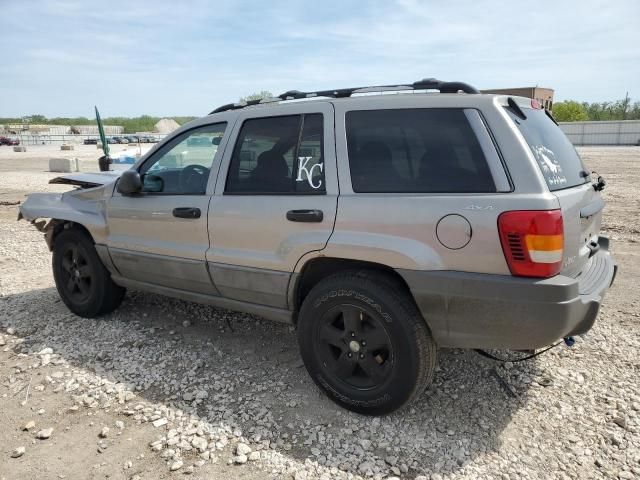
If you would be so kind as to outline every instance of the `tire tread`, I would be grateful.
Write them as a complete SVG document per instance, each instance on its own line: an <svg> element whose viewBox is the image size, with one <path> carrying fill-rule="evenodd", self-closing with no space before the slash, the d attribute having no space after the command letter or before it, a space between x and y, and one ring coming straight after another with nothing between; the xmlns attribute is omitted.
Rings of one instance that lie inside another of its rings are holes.
<svg viewBox="0 0 640 480"><path fill-rule="evenodd" d="M305 300L313 298L321 291L343 288L346 284L358 284L363 291L369 291L382 298L389 304L394 304L404 312L403 319L409 323L409 328L413 333L416 340L418 360L419 366L414 388L401 405L397 406L394 411L403 408L415 400L427 387L432 382L437 360L437 348L427 324L418 309L412 297L404 284L388 274L372 270L363 269L346 271L333 274L319 281L311 290ZM301 315L305 314L305 301L301 309Z"/></svg>

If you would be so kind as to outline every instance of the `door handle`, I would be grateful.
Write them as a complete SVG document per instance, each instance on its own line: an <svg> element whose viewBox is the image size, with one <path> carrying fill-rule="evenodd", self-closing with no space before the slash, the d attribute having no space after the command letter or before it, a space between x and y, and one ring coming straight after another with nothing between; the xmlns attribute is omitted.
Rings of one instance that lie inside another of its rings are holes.
<svg viewBox="0 0 640 480"><path fill-rule="evenodd" d="M322 222L323 218L323 213L321 210L313 209L304 209L300 210L291 210L286 213L287 220L295 222Z"/></svg>
<svg viewBox="0 0 640 480"><path fill-rule="evenodd" d="M201 214L201 209L194 207L179 207L173 209L173 216L178 218L182 218L195 219L200 218Z"/></svg>

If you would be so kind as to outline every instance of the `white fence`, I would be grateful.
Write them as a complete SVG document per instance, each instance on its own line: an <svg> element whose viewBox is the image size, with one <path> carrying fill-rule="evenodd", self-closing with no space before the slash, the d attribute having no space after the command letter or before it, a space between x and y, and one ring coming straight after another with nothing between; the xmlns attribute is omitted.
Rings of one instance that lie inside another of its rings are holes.
<svg viewBox="0 0 640 480"><path fill-rule="evenodd" d="M597 121L575 122L560 122L560 126L571 142L575 145L640 145L640 120L627 120L625 121Z"/></svg>
<svg viewBox="0 0 640 480"><path fill-rule="evenodd" d="M26 132L20 132L20 135L9 135L11 138L15 137L20 139L20 144L25 146L30 145L53 144L82 144L86 138L97 139L99 135L77 134L30 134ZM159 141L163 139L166 135L165 134L151 133L138 133L134 134L125 134L128 136L137 136L152 137ZM107 137L113 137L114 135L106 134ZM117 136L124 136L121 134Z"/></svg>

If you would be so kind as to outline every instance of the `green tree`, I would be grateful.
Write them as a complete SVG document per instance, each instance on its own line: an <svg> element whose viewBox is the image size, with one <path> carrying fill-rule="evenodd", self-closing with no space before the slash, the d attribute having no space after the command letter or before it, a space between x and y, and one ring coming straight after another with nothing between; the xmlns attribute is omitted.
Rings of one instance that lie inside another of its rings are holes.
<svg viewBox="0 0 640 480"><path fill-rule="evenodd" d="M268 91L264 90L257 93L253 93L245 97L241 97L239 100L241 103L253 100L261 100L271 98L273 98L273 94Z"/></svg>
<svg viewBox="0 0 640 480"><path fill-rule="evenodd" d="M553 114L557 121L569 122L578 121L586 121L590 119L587 110L584 105L572 100L555 103L553 107Z"/></svg>

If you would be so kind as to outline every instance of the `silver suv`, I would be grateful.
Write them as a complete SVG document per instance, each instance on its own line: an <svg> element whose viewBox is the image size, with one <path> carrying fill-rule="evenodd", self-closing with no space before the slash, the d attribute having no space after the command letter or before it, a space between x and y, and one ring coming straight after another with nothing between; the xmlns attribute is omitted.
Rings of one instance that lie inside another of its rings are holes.
<svg viewBox="0 0 640 480"><path fill-rule="evenodd" d="M407 85L285 93L275 99L226 105L174 132L127 171L72 175L52 180L81 187L63 194L32 194L20 208L21 216L37 224L53 253L53 271L59 295L72 312L87 318L113 312L129 287L253 314L296 325L302 357L310 375L334 402L357 412L376 415L392 412L416 398L433 378L437 347L536 349L561 338L586 333L595 321L603 295L614 279L616 266L608 250L608 239L599 235L603 208L601 179L592 179L575 150L547 112L531 99L481 93L466 84L428 79Z"/></svg>

